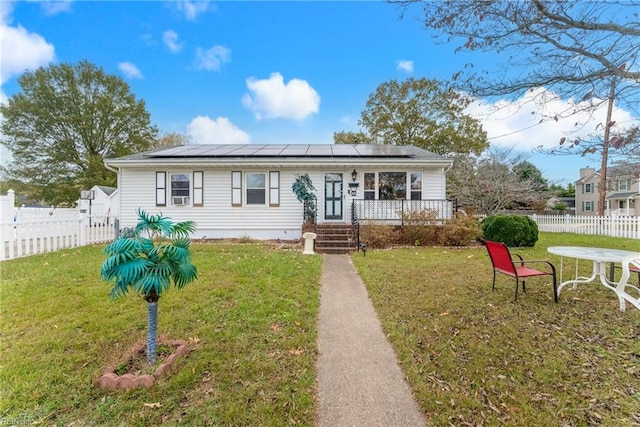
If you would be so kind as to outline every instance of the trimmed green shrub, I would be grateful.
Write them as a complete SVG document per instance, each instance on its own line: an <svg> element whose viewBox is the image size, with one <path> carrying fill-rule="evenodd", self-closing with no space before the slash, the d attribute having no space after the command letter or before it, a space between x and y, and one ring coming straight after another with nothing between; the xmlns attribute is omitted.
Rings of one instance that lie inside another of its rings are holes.
<svg viewBox="0 0 640 427"><path fill-rule="evenodd" d="M538 239L538 229L537 225L533 220L526 216L518 215L512 215L498 214L487 217L481 222L481 226L484 238L488 240L502 242L511 247L533 247Z"/></svg>

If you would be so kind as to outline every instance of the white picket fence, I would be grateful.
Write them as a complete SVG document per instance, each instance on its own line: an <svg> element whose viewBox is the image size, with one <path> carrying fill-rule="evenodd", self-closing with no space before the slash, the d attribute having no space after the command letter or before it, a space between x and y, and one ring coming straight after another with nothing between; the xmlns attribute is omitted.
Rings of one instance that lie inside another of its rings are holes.
<svg viewBox="0 0 640 427"><path fill-rule="evenodd" d="M76 213L68 215L32 216L27 215L14 217L14 220L0 223L0 261L63 249L84 246L90 244L108 242L113 240L116 235L117 218L113 216L91 216Z"/></svg>
<svg viewBox="0 0 640 427"><path fill-rule="evenodd" d="M90 244L109 242L115 239L118 219L114 216L90 216L69 211L61 211L51 214L40 207L40 215L26 210L9 221L0 222L0 261L63 249L84 246ZM608 217L557 215L533 215L528 216L537 223L540 232L562 232L593 235L603 235L635 239L640 239L640 217Z"/></svg>
<svg viewBox="0 0 640 427"><path fill-rule="evenodd" d="M640 217L634 216L607 216L603 217L595 216L546 215L538 215L534 214L529 216L537 223L539 231L546 232L563 232L580 234L595 235L640 239Z"/></svg>

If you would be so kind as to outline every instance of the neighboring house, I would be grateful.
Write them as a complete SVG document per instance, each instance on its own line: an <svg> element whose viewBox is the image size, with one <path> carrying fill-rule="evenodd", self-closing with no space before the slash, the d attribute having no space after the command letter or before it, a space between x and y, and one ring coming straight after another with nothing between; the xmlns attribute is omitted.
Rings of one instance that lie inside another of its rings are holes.
<svg viewBox="0 0 640 427"><path fill-rule="evenodd" d="M113 187L95 185L90 190L82 192L81 197L89 197L87 198L82 198L77 201L78 210L83 213L89 213L94 216L99 216L103 215L108 216L119 216L119 206L118 189Z"/></svg>
<svg viewBox="0 0 640 427"><path fill-rule="evenodd" d="M640 164L607 167L607 189L605 199L605 216L640 216ZM575 187L576 197L576 215L598 215L600 172L592 168L581 168L580 173L580 179L576 181Z"/></svg>
<svg viewBox="0 0 640 427"><path fill-rule="evenodd" d="M117 169L120 207L120 226L133 227L137 221L136 209L141 208L150 213L161 212L175 221L192 220L197 224L196 238L220 238L249 237L257 239L296 239L302 237L303 207L291 189L297 175L308 174L317 192L317 223L351 224L353 215L364 221L363 212L373 212L377 209L396 216L399 208L418 208L446 202L446 173L453 161L414 146L372 145L256 145L244 145L187 145L105 160L107 167Z"/></svg>
<svg viewBox="0 0 640 427"><path fill-rule="evenodd" d="M575 205L576 201L575 197L564 197L554 196L549 199L546 206L547 210L553 210L554 206L562 204L564 207L565 205L564 213L568 213L575 214L576 209Z"/></svg>

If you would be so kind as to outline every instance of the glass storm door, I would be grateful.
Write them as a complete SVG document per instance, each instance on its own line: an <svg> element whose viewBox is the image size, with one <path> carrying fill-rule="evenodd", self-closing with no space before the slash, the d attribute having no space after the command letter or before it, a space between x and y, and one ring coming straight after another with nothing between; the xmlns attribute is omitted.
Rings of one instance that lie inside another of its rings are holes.
<svg viewBox="0 0 640 427"><path fill-rule="evenodd" d="M329 173L325 175L325 193L324 197L325 201L324 218L327 220L343 220L343 173Z"/></svg>

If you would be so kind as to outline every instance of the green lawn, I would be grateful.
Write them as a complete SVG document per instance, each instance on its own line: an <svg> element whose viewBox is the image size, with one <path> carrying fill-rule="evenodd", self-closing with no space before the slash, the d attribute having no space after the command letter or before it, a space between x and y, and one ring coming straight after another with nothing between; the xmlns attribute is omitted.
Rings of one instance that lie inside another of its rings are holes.
<svg viewBox="0 0 640 427"><path fill-rule="evenodd" d="M192 352L177 364L175 372L148 389L110 392L101 390L96 382L103 369L146 336L146 303L134 295L117 300L109 300L110 286L98 278L103 258L102 245L63 251L0 263L0 423L34 421L44 425L104 426L195 425L314 425L316 327L322 258L259 243L194 243L194 261L199 270L199 280L180 291L173 289L159 302L159 333L170 338L191 340ZM580 285L577 290L564 289L558 306L553 303L551 287L544 279L534 279L515 304L513 300L513 282L501 275L495 292L491 291L491 267L484 247L462 248L408 248L355 253L352 257L367 287L419 403L433 425L636 425L640 423L640 310L619 311L615 294L599 285ZM536 248L516 251L528 258L560 259L545 252L550 245L591 245L638 249L638 241L566 234L542 234ZM581 267L586 272L591 266L585 262Z"/></svg>
<svg viewBox="0 0 640 427"><path fill-rule="evenodd" d="M499 274L495 292L491 292L492 268L484 247L471 248L413 248L372 251L352 257L361 275L423 411L434 425L586 426L591 425L627 426L640 425L640 311L630 306L625 313L618 310L618 300L614 293L598 284L579 285L577 289L563 288L559 304L554 304L550 280L542 278L531 279L526 292L514 303L514 281L509 277ZM638 240L564 234L541 233L535 248L511 251L523 254L525 259L549 259L559 267L559 257L546 253L547 246L566 245L598 246L632 250L640 249ZM565 281L575 270L575 260L564 259ZM591 262L580 262L581 273L590 275Z"/></svg>
<svg viewBox="0 0 640 427"><path fill-rule="evenodd" d="M38 421L45 425L157 425L162 423L192 425L272 425L295 424L312 425L314 421L316 326L321 257L302 256L300 251L277 250L265 244L217 244L193 244L194 261L199 271L199 279L182 290L173 289L159 301L159 333L173 339L190 339L193 351L177 364L175 373L146 390L108 392L100 389L95 382L109 362L117 361L136 341L144 342L146 334L146 302L134 295L116 300L109 300L110 285L100 280L99 273L103 261L102 246L63 251L0 263L2 282L0 289L0 423Z"/></svg>

